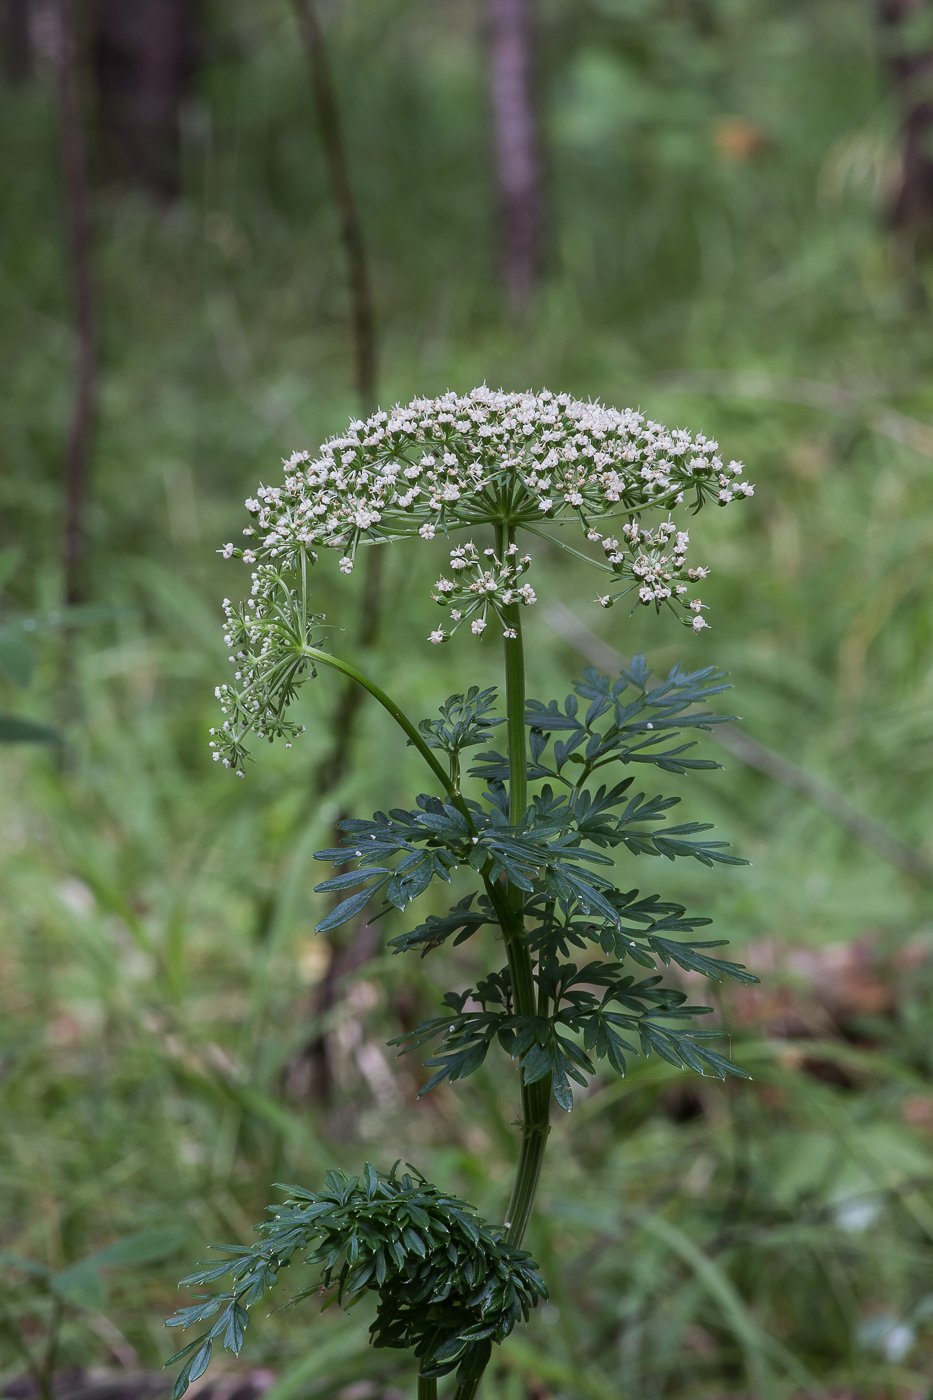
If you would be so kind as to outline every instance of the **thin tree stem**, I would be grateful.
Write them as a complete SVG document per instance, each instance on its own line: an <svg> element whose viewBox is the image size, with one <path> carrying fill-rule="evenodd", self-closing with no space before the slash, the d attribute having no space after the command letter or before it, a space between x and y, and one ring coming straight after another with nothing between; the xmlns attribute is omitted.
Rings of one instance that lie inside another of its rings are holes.
<svg viewBox="0 0 933 1400"><path fill-rule="evenodd" d="M348 170L339 111L327 48L314 0L294 0L294 6L310 69L312 91L333 200L337 211L346 261L351 305L356 384L363 412L370 412L375 405L377 369L375 321L366 248Z"/></svg>
<svg viewBox="0 0 933 1400"><path fill-rule="evenodd" d="M418 1379L418 1389L417 1394L418 1400L437 1400L437 1380L434 1378L427 1378L419 1374Z"/></svg>
<svg viewBox="0 0 933 1400"><path fill-rule="evenodd" d="M543 203L541 191L541 161L533 95L534 37L533 0L487 0L489 87L494 154L500 211L502 277L511 314L521 316L528 308L539 279L543 218Z"/></svg>
<svg viewBox="0 0 933 1400"><path fill-rule="evenodd" d="M59 113L59 131L65 219L76 338L76 368L72 415L64 463L64 521L62 551L65 602L73 605L83 597L82 563L86 549L86 512L91 436L93 425L97 380L94 294L91 267L91 240L86 161L72 5L72 0L56 0L55 11L57 22L55 68Z"/></svg>
<svg viewBox="0 0 933 1400"><path fill-rule="evenodd" d="M377 357L375 320L366 247L349 173L338 102L327 46L314 0L294 0L294 9L309 67L312 93L333 202L336 209L345 261L349 294L355 382L361 415L365 417L376 409ZM349 768L362 692L352 679L340 690L333 708L330 725L331 741L329 751L320 763L315 774L314 795L318 801L340 784ZM383 551L371 548L365 552L364 579L360 608L358 643L362 649L372 646L378 633L382 611ZM340 934L331 935L329 966L316 1001L318 1013L328 1008L335 998L339 968L345 952ZM318 1063L324 1098L328 1096L330 1074L326 1037L318 1036L304 1052Z"/></svg>

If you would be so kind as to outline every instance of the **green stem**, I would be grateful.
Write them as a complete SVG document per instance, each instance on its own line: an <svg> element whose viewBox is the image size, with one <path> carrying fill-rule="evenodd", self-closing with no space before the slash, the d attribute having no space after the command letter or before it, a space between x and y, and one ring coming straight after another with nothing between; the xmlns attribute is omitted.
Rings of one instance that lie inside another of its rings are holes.
<svg viewBox="0 0 933 1400"><path fill-rule="evenodd" d="M514 826L522 819L527 803L527 757L525 739L525 684L522 627L518 605L514 604L505 611L506 626L517 633L515 637L505 639L505 664L509 774L509 811L510 821Z"/></svg>
<svg viewBox="0 0 933 1400"><path fill-rule="evenodd" d="M427 1378L419 1374L418 1381L417 1400L437 1400L437 1381L433 1378Z"/></svg>
<svg viewBox="0 0 933 1400"><path fill-rule="evenodd" d="M400 708L376 683L370 680L352 665L318 648L305 646L302 652L312 661L332 668L345 675L360 685L372 695L394 719L423 758L450 797L460 806L457 800L460 796L450 778L425 742L417 729Z"/></svg>
<svg viewBox="0 0 933 1400"><path fill-rule="evenodd" d="M521 1087L522 1113L522 1138L516 1175L505 1221L507 1244L520 1249L534 1209L549 1132L551 1076ZM516 632L516 638L505 638L506 701L509 769L510 822L517 825L527 806L527 753L525 739L525 687L520 606L514 605L504 612L505 625ZM524 940L523 892L511 883L504 885L487 882L487 891L499 917L512 981L513 1003L516 1014L528 1017L539 1013L531 958ZM455 1393L455 1400L474 1400L482 1377L460 1383ZM497 541L499 556L504 558L502 530Z"/></svg>

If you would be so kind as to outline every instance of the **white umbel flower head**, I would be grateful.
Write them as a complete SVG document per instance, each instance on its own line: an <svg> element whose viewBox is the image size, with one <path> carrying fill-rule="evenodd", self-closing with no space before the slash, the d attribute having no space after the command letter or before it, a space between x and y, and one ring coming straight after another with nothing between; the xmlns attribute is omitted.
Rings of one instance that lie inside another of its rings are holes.
<svg viewBox="0 0 933 1400"><path fill-rule="evenodd" d="M537 592L523 577L532 561L514 539L521 530L567 549L559 525L576 521L591 549L588 561L605 575L596 602L605 609L629 593L637 605L673 608L696 633L706 627L699 600L687 600L688 583L708 576L706 567L687 567L688 532L672 522L668 512L681 505L728 504L753 494L738 461L724 466L715 441L655 422L633 409L619 410L564 394L495 392L484 385L465 395L448 394L377 412L324 443L317 454L297 450L284 463L284 481L261 488L247 501L249 549L241 550L228 543L218 552L254 563L250 602L237 611L225 606L237 688L223 687L221 698L228 721L214 754L240 771L244 751L240 740L249 728L267 739L293 730L280 716L293 688L312 670L304 649L320 620L307 612L306 573L324 548L339 551L339 572L351 574L358 548L408 538L427 542L465 530L472 537L450 550L449 571L435 583L434 600L450 610L451 630L434 629L428 639L438 645L468 621L471 634L482 637L490 614L499 618L506 643L518 637L519 606L534 606ZM472 539L487 526L495 533L495 548L479 548ZM641 524L642 515L659 511L666 516L652 530Z"/></svg>

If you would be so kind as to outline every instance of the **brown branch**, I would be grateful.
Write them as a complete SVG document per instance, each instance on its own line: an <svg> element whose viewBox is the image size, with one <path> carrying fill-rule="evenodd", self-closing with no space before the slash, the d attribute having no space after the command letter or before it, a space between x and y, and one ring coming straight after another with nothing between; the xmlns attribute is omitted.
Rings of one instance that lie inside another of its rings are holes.
<svg viewBox="0 0 933 1400"><path fill-rule="evenodd" d="M350 178L335 87L325 40L314 0L294 0L294 7L309 66L313 100L345 258L350 304L356 387L362 415L374 411L377 394L377 354L375 320L367 251ZM348 770L354 733L365 692L350 681L341 690L330 719L331 745L316 771L314 789L318 801L339 785ZM359 927L347 949L338 930L330 936L328 968L312 999L312 1021L319 1024L335 1008L342 978L372 955L378 935L365 923ZM327 1103L333 1095L333 1078L327 1034L319 1030L310 1040L292 1066L292 1081ZM357 641L361 649L371 648L379 631L384 555L380 547L366 549Z"/></svg>
<svg viewBox="0 0 933 1400"><path fill-rule="evenodd" d="M94 293L91 266L91 238L87 170L72 0L54 0L53 14L55 18L54 66L59 112L59 135L66 236L73 304L76 345L76 362L73 407L64 461L64 523L62 549L65 601L72 605L83 597L82 565L86 549L86 511L97 376Z"/></svg>
<svg viewBox="0 0 933 1400"><path fill-rule="evenodd" d="M377 364L375 321L367 254L360 221L350 179L337 98L327 47L314 0L294 0L296 15L309 66L312 92L332 195L339 222L350 292L356 386L363 415L375 408ZM343 688L332 717L332 747L318 768L316 788L320 797L338 785L347 769L353 731L363 692L351 682ZM379 625L383 556L379 548L366 550L358 643L363 648L373 645Z"/></svg>
<svg viewBox="0 0 933 1400"><path fill-rule="evenodd" d="M540 269L543 220L540 155L533 91L533 60L534 44L532 0L488 0L487 19L489 86L494 156L500 213L502 248L502 277L510 310L519 316L526 311L537 285Z"/></svg>
<svg viewBox="0 0 933 1400"><path fill-rule="evenodd" d="M742 762L801 795L827 813L860 842L873 849L886 860L904 873L927 884L933 884L933 865L924 855L901 841L877 822L860 812L827 782L763 745L735 725L718 725L712 732L712 737ZM545 619L552 629L592 664L606 671L618 671L627 665L626 659L596 635L566 607L559 603L552 603L545 609Z"/></svg>
<svg viewBox="0 0 933 1400"><path fill-rule="evenodd" d="M332 195L337 213L347 266L354 348L356 385L363 413L368 413L375 407L377 368L375 321L366 248L348 170L339 111L327 48L314 0L294 0L294 6L310 69L312 92Z"/></svg>

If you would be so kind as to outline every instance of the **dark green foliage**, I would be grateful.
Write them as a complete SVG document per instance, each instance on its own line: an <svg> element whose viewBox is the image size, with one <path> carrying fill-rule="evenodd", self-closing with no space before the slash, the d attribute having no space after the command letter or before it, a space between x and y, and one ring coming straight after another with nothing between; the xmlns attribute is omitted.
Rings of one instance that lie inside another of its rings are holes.
<svg viewBox="0 0 933 1400"><path fill-rule="evenodd" d="M430 748L443 750L450 758L452 775L459 779L459 755L465 749L487 741L491 729L505 722L503 718L489 714L496 701L497 691L494 686L481 691L474 685L465 695L455 695L448 698L440 709L442 720L422 720L418 726Z"/></svg>
<svg viewBox="0 0 933 1400"><path fill-rule="evenodd" d="M182 1286L196 1286L231 1277L232 1291L202 1296L202 1301L181 1309L166 1325L183 1328L214 1319L213 1324L165 1364L188 1358L174 1386L175 1400L207 1369L215 1340L238 1355L249 1323L248 1309L278 1283L278 1274L315 1241L320 1241L303 1262L320 1270L319 1281L297 1293L292 1302L324 1292L330 1301L348 1307L369 1291L378 1294L377 1314L369 1330L374 1347L413 1349L423 1375L438 1378L456 1369L460 1381L480 1373L488 1361L492 1342L501 1342L548 1292L530 1255L503 1244L501 1231L490 1228L465 1201L438 1191L413 1168L400 1174L398 1161L387 1175L366 1164L361 1177L328 1171L325 1192L313 1193L295 1185L281 1188L290 1194L282 1206L268 1207L274 1218L256 1227L263 1239L253 1246L220 1246L230 1257L182 1280Z"/></svg>
<svg viewBox="0 0 933 1400"><path fill-rule="evenodd" d="M393 1042L405 1055L440 1038L421 1096L444 1082L467 1078L482 1066L494 1041L519 1064L524 1086L547 1080L561 1109L573 1108L572 1082L585 1086L601 1060L624 1076L634 1055L652 1056L703 1075L750 1077L705 1042L723 1032L694 1028L693 1018L709 1012L655 974L637 980L623 967L626 958L653 970L660 961L719 980L758 981L739 965L707 956L717 942L678 939L710 921L686 916L683 906L615 888L610 850L740 864L720 843L696 839L710 825L695 823L654 831L679 798L630 793L633 777L589 792L583 785L595 770L616 759L648 761L680 771L703 762L680 758L687 745L655 755L641 753L682 726L708 727L719 717L693 707L727 688L712 667L688 676L675 667L666 682L649 690L645 659L638 656L614 683L590 667L563 707L529 704L533 780L540 783L519 823L509 822L508 761L486 754L478 771L488 784L481 800L420 795L416 807L341 821L342 842L315 855L346 869L315 887L326 895L352 890L316 927L323 933L350 921L382 893L378 915L405 908L438 878L447 883L461 867L476 873L484 887L390 942L393 951L432 951L448 940L463 943L488 923L508 933L507 888L518 892L523 944L534 957L537 1015L516 1008L510 967L491 972L466 991L444 995L445 1015L427 1020ZM529 1256L510 1251L463 1203L408 1175L397 1176L397 1165L386 1178L367 1166L362 1179L329 1173L323 1196L290 1186L291 1197L261 1229L262 1244L230 1248L226 1262L183 1280L194 1285L232 1275L234 1288L178 1312L169 1326L217 1320L171 1360L187 1359L175 1387L176 1399L207 1369L215 1340L239 1353L252 1304L277 1283L279 1270L318 1236L322 1241L305 1262L319 1267L332 1301L348 1306L367 1289L379 1293L373 1345L413 1348L426 1376L440 1376L457 1367L461 1382L484 1371L492 1340L500 1341L545 1291ZM460 751L481 742L500 719L491 713L496 691L473 688L444 702L441 721L423 721L420 730L432 747L446 751L458 776ZM613 961L570 962L569 949L595 943ZM570 731L570 739L555 743L553 771L540 761L552 731ZM577 720L577 695L590 701L585 717ZM577 781L571 784L561 770L572 760ZM645 714L654 715L662 734L651 734ZM631 685L638 693L627 705L620 698ZM558 794L546 777L570 789Z"/></svg>
<svg viewBox="0 0 933 1400"><path fill-rule="evenodd" d="M697 741L656 752L659 745L677 736L682 728L710 729L711 725L730 722L735 716L721 716L705 710L689 712L694 705L703 704L730 687L720 683L725 675L711 666L689 674L674 666L665 682L647 689L652 672L647 668L644 656L638 655L614 682L591 666L584 668L584 677L561 707L555 699L547 705L529 699L525 719L531 731L529 778L551 777L568 785L580 786L594 771L613 761L649 763L673 773L720 767L713 760L682 757ZM470 771L476 776L504 781L508 772L507 759L497 752L480 755L480 762ZM552 767L542 760L551 735L565 732L568 737L554 742ZM590 703L581 719L578 697ZM636 693L623 702L621 697L631 687ZM610 721L600 729L596 722L608 715Z"/></svg>
<svg viewBox="0 0 933 1400"><path fill-rule="evenodd" d="M711 761L680 757L693 743L656 753L646 752L686 727L704 728L728 718L690 708L727 688L713 667L688 675L674 667L666 682L648 691L644 658L638 656L615 683L589 667L575 693L591 700L584 719L578 719L576 695L569 696L563 707L529 702L531 780L550 777L570 788L568 795L557 795L547 783L535 797L518 826L510 826L507 816L507 759L488 752L471 772L489 782L483 804L467 800L463 810L434 796L418 797L418 810L377 813L371 821L351 819L338 824L347 833L339 847L316 852L316 858L344 865L351 851L359 867L316 886L319 892L340 891L371 880L367 889L341 902L317 927L326 932L358 914L378 891L385 889L385 907L403 909L437 877L449 881L454 870L466 863L490 882L503 876L531 894L542 891L568 909L575 904L584 914L596 913L617 926L619 916L605 893L614 889L610 880L591 871L581 874L580 864L612 864L598 849L623 845L634 854L694 857L703 863L746 864L725 852L726 843L696 840L710 825L692 822L654 832L645 827L660 822L680 798L629 794L632 778L590 794L582 786L594 771L613 761L653 763L670 771L719 766ZM448 722L424 721L421 729L454 758L468 744L482 742L483 731L499 721L487 714L494 692L472 689L467 696L451 696L441 711ZM549 738L554 731L571 731L569 739L555 742L553 769L541 762ZM640 692L628 705L619 698L630 683ZM611 712L611 723L600 733L593 725ZM392 869L377 863L396 856L401 857ZM562 770L573 763L574 782Z"/></svg>
<svg viewBox="0 0 933 1400"><path fill-rule="evenodd" d="M688 675L674 667L666 682L649 689L645 659L638 655L615 682L589 667L562 709L529 702L533 779L553 778L570 788L560 795L545 781L516 827L507 821L506 758L488 753L474 772L488 780L482 804L467 798L462 808L430 796L418 797L418 808L339 823L347 834L339 847L317 853L317 858L344 864L351 853L358 866L316 886L322 892L341 891L367 881L367 888L341 902L317 927L327 931L359 914L379 891L385 891L382 910L403 909L436 878L449 882L455 869L465 865L481 875L486 893L467 895L443 917L435 916L391 941L392 950L429 952L451 938L459 945L487 924L500 925L494 892L503 878L529 896L523 907L527 946L537 957L540 1016L514 1015L508 968L479 981L476 989L443 998L454 1014L426 1021L396 1041L406 1054L441 1036L442 1051L426 1064L437 1069L420 1091L424 1095L443 1081L466 1078L482 1065L494 1040L520 1063L525 1084L552 1076L555 1099L568 1112L572 1107L571 1079L584 1086L601 1058L624 1075L629 1055L656 1053L673 1064L724 1078L745 1073L701 1042L720 1033L681 1026L709 1008L688 1006L680 989L660 987L658 975L637 982L621 968L626 957L648 968L674 963L715 980L758 981L740 966L706 955L722 943L671 938L709 923L708 918L686 917L684 907L616 889L609 874L586 867L613 865L605 851L622 846L634 855L692 856L704 863L746 863L723 852L724 843L696 839L709 825L694 822L653 832L679 798L630 793L633 777L592 792L582 786L594 771L615 759L646 761L679 771L714 763L679 757L690 744L655 755L641 752L685 726L707 728L721 717L693 707L724 691L723 674L710 668ZM489 713L496 692L474 689L445 701L442 722L424 721L420 729L455 760L462 748L483 741L484 731L499 721ZM619 961L578 966L557 960L591 943ZM571 731L568 740L555 742L553 770L540 761L552 731ZM584 718L577 719L577 695L590 702ZM621 697L630 687L638 693L626 704ZM573 762L574 784L561 771ZM611 718L601 731L594 727L605 715ZM471 1000L483 1009L465 1010ZM381 863L398 856L393 868Z"/></svg>
<svg viewBox="0 0 933 1400"><path fill-rule="evenodd" d="M684 1029L667 1024L707 1013L710 1008L688 1005L684 992L660 986L657 975L637 982L633 976L621 976L621 963L591 963L580 969L573 963L546 962L535 978L546 1003L554 1007L550 1016L522 1017L513 1014L508 968L490 976L463 993L449 993L443 998L454 1014L427 1021L393 1043L403 1045L406 1054L441 1035L443 1052L425 1063L440 1067L419 1092L424 1095L444 1080L462 1079L480 1068L494 1039L521 1064L524 1083L533 1083L552 1073L555 1099L569 1113L573 1105L569 1078L584 1086L595 1071L594 1059L606 1059L619 1074L627 1073L626 1055L657 1053L673 1065L724 1078L728 1075L749 1078L745 1071L699 1042L722 1032ZM696 958L740 980L758 981L736 965ZM465 1012L465 1004L472 1000L482 1005L482 1012ZM582 1032L583 1045L593 1058L582 1051L577 1040ZM589 989L604 988L601 998Z"/></svg>

